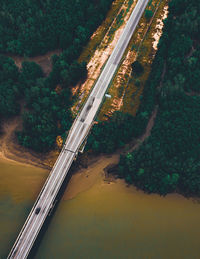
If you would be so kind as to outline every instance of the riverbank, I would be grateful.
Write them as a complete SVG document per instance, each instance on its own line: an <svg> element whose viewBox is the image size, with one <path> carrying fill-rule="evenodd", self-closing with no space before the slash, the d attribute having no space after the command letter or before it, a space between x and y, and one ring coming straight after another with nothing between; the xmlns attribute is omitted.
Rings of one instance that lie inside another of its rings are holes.
<svg viewBox="0 0 200 259"><path fill-rule="evenodd" d="M38 154L19 145L16 137L15 132L20 129L21 125L21 118L19 117L15 117L14 119L10 119L2 123L0 141L0 159L6 160L13 163L24 165L29 165L37 167L46 169L50 169L53 162L54 161L52 155L48 154L49 155ZM56 153L54 152L54 156L56 156Z"/></svg>
<svg viewBox="0 0 200 259"><path fill-rule="evenodd" d="M40 245L37 255L38 259L48 258L52 259L58 256L61 259L67 257L77 259L83 258L108 259L136 259L141 258L163 259L174 258L178 259L185 258L197 259L200 251L198 241L200 236L199 231L199 224L200 208L199 204L178 194L170 194L163 197L156 194L149 195L139 190L132 185L128 187L124 180L116 179L108 180L103 169L114 159L108 157L104 159L99 158L98 162L86 169L80 170L77 174L73 175L48 229Z"/></svg>
<svg viewBox="0 0 200 259"><path fill-rule="evenodd" d="M28 165L50 170L53 166L59 154L60 150L54 150L46 154L37 153L25 148L18 144L15 132L20 129L21 125L21 121L20 117L16 117L16 118L8 120L2 124L2 133L0 137L0 159L7 160L7 161L27 166ZM104 165L109 168L118 164L119 160L120 154L124 153L131 152L137 148L144 140L150 136L154 123L157 113L157 106L151 116L147 125L145 133L138 139L134 139L124 147L117 151L113 154L108 155L102 154L97 156L86 153L79 155L79 159L75 166L75 172L91 166L92 169L96 163L97 167L105 160Z"/></svg>
<svg viewBox="0 0 200 259"><path fill-rule="evenodd" d="M170 194L163 197L156 194L148 195L131 185L127 186L124 180L112 178L108 178L105 172L105 168L110 164L115 162L118 157L108 156L100 156L97 161L86 168L77 171L72 177L41 242L36 257L39 259L47 258L52 259L58 257L62 259L67 257L77 259L83 258L108 259L116 259L121 258L128 259L147 258L150 256L152 259L185 258L197 259L200 251L199 242L199 226L200 207L196 200L192 199L188 199L178 194ZM47 170L16 165L7 164L0 162L0 227L1 231L0 244L0 257L5 259L30 210L34 201L38 194L48 174Z"/></svg>
<svg viewBox="0 0 200 259"><path fill-rule="evenodd" d="M118 154L115 154L111 155L101 155L95 158L95 157L90 159L87 168L85 168L77 169L70 180L70 184L68 185L63 198L67 200L75 198L77 195L90 189L93 185L102 180L108 183L115 181L115 179L112 175L108 176L106 172L107 171L106 169L108 166L117 164L120 156Z"/></svg>
<svg viewBox="0 0 200 259"><path fill-rule="evenodd" d="M131 11L134 7L135 4L134 1L120 0L115 0L105 20L97 29L92 36L88 44L83 50L81 55L78 61L86 61L88 64L88 74L92 74L94 78L94 70L90 71L91 67L95 67L88 63L92 58L92 62L97 62L95 70L96 76L97 78L101 71L100 69L103 65L106 60L98 58L105 53L103 45L106 45L108 43L112 43L112 47L106 53L106 58L110 55L122 29L115 26L116 21L118 16L122 18L120 15L121 11L125 11L123 15L125 20L130 16ZM22 115L15 118L4 122L3 121L2 129L2 133L0 137L0 158L8 161L12 161L18 163L32 165L38 167L47 169L51 169L55 162L59 154L59 149L56 149L49 153L45 154L39 154L23 147L19 145L15 135L16 130L22 129ZM15 56L13 55L9 57L13 58L16 64L21 70L22 61L33 61L42 67L43 71L46 76L52 71L51 57L54 53L58 55L62 52L59 50L54 50L56 51L51 51L43 55L32 58ZM109 33L110 37L113 36L113 38L108 40L106 35ZM95 56L95 52L99 52L97 56ZM118 35L114 38L116 31ZM123 21L123 27L125 24Z"/></svg>

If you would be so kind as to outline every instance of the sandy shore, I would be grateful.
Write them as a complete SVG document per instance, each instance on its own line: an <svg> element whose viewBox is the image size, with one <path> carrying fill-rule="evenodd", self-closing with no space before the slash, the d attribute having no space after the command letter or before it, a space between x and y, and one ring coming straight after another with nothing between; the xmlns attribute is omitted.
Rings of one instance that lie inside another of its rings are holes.
<svg viewBox="0 0 200 259"><path fill-rule="evenodd" d="M10 162L20 164L33 166L48 169L50 169L56 159L57 155L58 152L53 152L49 154L38 154L23 147L18 144L15 134L15 131L19 129L20 127L21 121L20 117L15 117L17 118L7 120L6 122L3 122L2 129L2 133L0 137L0 158L4 160L6 160Z"/></svg>
<svg viewBox="0 0 200 259"><path fill-rule="evenodd" d="M110 175L109 177L106 173L106 168L111 165L117 164L120 156L118 154L115 154L111 155L101 155L97 157L92 159L91 157L89 160L88 167L77 170L75 172L70 180L70 184L68 185L63 198L67 200L69 199L73 199L75 197L79 194L88 190L95 184L100 181L104 180L107 184L112 182L115 181L115 177Z"/></svg>
<svg viewBox="0 0 200 259"><path fill-rule="evenodd" d="M63 198L68 200L73 198L83 192L87 191L93 186L100 181L105 181L105 185L111 183L116 180L115 178L106 174L106 168L111 165L118 163L120 155L119 154L94 156L85 154L79 156L79 161L75 165L73 169L73 174L69 184ZM0 138L0 162L5 162L9 164L14 164L23 166L34 167L45 169L48 169L47 173L53 165L57 157L58 153L54 151L47 155L39 155L27 150L19 145L15 137L15 131L19 126L19 118L15 118L6 122L2 126L2 134ZM28 182L30 185L30 180L33 176L33 183L35 183L35 170L32 176L32 172L31 170L28 178ZM40 173L39 179L41 176L42 182L44 175ZM18 177L24 174L20 173ZM23 176L23 180L27 178Z"/></svg>
<svg viewBox="0 0 200 259"><path fill-rule="evenodd" d="M0 158L6 160L10 162L38 167L50 170L53 166L59 154L59 150L55 150L50 152L46 154L39 154L30 150L25 148L18 144L15 134L16 130L19 130L21 126L21 117L16 117L16 118L8 120L2 124L2 133L0 137ZM96 163L98 168L99 164L107 166L110 164L116 164L119 159L119 155L123 152L123 150L127 150L131 152L137 148L150 134L157 114L157 106L151 116L145 132L136 142L136 140L130 141L130 143L126 145L124 149L118 151L112 155L108 156L104 155L96 156L89 156L86 154L79 156L79 161L76 172L81 170L79 169L86 167L91 166ZM101 163L105 160L105 162Z"/></svg>
<svg viewBox="0 0 200 259"><path fill-rule="evenodd" d="M0 137L0 159L9 162L7 163L12 163L25 166L32 166L36 167L50 170L54 164L60 151L53 151L47 154L38 154L19 145L14 132L20 128L20 118L16 117L7 121L3 123L2 128L2 133ZM117 164L119 158L119 154L108 155L88 156L87 154L79 155L79 160L76 164L74 170L72 179L72 183L78 181L81 185L73 189L74 184L70 185L72 188L69 187L69 191L67 191L68 198L71 198L77 195L77 193L81 192L91 187L101 175L104 171L107 166L113 164Z"/></svg>

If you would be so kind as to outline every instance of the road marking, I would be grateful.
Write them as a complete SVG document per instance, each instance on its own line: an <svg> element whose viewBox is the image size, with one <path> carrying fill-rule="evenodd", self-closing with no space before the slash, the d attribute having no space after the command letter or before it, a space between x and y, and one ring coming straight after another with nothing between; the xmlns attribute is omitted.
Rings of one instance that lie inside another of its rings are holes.
<svg viewBox="0 0 200 259"><path fill-rule="evenodd" d="M132 35L130 34L138 22L149 0L138 0L138 1L126 25L124 30L104 68L85 105L79 116L75 120L65 143L65 148L63 148L58 158L37 199L25 223L14 244L8 257L9 258L23 259L27 257L38 234L48 214L50 208L69 170L78 149L87 136L88 133L93 123L94 118L100 106L105 93L110 82L117 68L117 65L120 61L125 49L129 42ZM35 214L35 209L40 206L44 211L44 213ZM87 110L90 105L91 97L93 97L92 107ZM53 188L54 195L51 193ZM84 122L80 122L82 118ZM135 13L137 17L134 17Z"/></svg>

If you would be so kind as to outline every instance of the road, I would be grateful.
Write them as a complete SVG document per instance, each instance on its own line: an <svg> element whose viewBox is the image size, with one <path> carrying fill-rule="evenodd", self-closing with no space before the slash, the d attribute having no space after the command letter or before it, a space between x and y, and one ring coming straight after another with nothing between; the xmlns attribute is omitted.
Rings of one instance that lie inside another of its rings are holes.
<svg viewBox="0 0 200 259"><path fill-rule="evenodd" d="M131 38L149 0L139 0L131 15L116 45L103 70L99 78L89 96L82 110L75 120L68 135L68 137L59 156L36 201L26 221L13 246L7 258L14 258L21 259L27 257L36 239L41 228L53 205L57 194L76 156L81 145L87 136L93 124L93 121L98 111L110 82L114 74L115 73L123 55Z"/></svg>

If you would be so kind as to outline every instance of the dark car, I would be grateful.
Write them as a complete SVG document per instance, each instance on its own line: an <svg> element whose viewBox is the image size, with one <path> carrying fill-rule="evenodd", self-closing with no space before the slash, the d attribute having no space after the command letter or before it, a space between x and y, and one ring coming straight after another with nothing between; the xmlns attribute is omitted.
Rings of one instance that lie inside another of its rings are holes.
<svg viewBox="0 0 200 259"><path fill-rule="evenodd" d="M35 214L39 214L39 213L41 209L40 207L36 208L35 213Z"/></svg>

